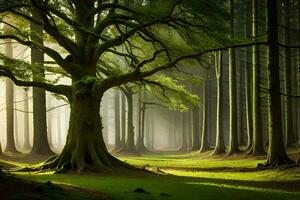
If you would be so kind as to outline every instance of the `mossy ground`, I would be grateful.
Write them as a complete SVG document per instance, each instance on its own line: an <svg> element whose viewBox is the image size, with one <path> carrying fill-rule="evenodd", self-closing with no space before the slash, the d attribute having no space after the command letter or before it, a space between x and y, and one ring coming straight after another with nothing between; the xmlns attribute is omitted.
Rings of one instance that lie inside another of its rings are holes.
<svg viewBox="0 0 300 200"><path fill-rule="evenodd" d="M199 156L197 152L181 154L176 153L160 154L148 154L141 157L120 157L120 159L136 166L149 168L155 171L166 172L158 174L122 174L118 173L114 174L82 174L78 175L72 174L56 175L48 173L31 174L25 173L17 173L17 175L26 179L42 182L51 181L55 183L65 184L69 184L105 193L108 197L118 200L142 200L153 199L192 200L196 199L211 200L223 200L248 199L263 200L267 199L278 200L300 200L300 168L294 168L283 170L278 169L260 170L256 170L256 165L265 161L265 157L256 157L238 156L226 157L222 156L218 157L212 157L208 155ZM138 188L144 189L147 193L138 193L133 191ZM9 164L19 164L15 162Z"/></svg>

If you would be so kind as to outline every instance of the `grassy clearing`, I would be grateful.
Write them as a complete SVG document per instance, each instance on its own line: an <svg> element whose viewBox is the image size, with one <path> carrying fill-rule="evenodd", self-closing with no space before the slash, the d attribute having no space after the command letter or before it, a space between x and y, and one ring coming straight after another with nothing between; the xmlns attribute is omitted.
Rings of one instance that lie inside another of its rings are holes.
<svg viewBox="0 0 300 200"><path fill-rule="evenodd" d="M113 199L120 200L154 200L159 199L186 200L184 199L192 200L196 199L213 200L251 199L262 200L268 199L277 200L300 200L300 193L294 192L285 192L282 190L289 190L296 187L295 191L299 191L300 179L300 170L296 168L284 171L276 170L269 170L249 172L239 172L238 168L245 168L254 169L258 163L263 162L265 158L243 157L245 158L235 157L228 158L226 157L215 157L203 156L199 157L198 153L190 153L188 154L149 154L142 157L120 157L120 159L137 166L149 166L161 169L171 175L135 174L96 175L94 174L70 175L38 174L16 173L20 176L27 179L43 182L51 181L57 183L69 184L102 192ZM137 188L142 188L150 194L137 193L132 192ZM226 169L234 169L234 171L226 171ZM19 165L14 162L13 164Z"/></svg>
<svg viewBox="0 0 300 200"><path fill-rule="evenodd" d="M266 160L263 158L250 157L242 159L239 157L231 157L229 160L227 157L221 156L213 157L206 155L199 157L199 155L196 151L192 153L184 154L168 154L164 155L150 154L143 155L142 157L118 157L122 160L128 163L132 164L136 166L146 166L162 168L174 168L172 167L181 168L196 169L229 168L256 168L258 163L262 163Z"/></svg>
<svg viewBox="0 0 300 200"><path fill-rule="evenodd" d="M142 200L155 199L165 199L182 200L186 199L193 200L199 199L212 200L253 199L260 200L270 199L275 200L296 200L300 200L300 193L289 193L275 190L255 188L254 186L233 185L229 181L228 183L220 182L214 179L207 179L191 177L164 176L152 175L128 176L113 176L77 175L51 175L47 174L39 175L32 175L20 174L20 176L32 180L45 182L49 180L58 183L66 183L103 192L113 199L124 200L133 200L138 199ZM150 194L142 194L132 192L137 188L143 188Z"/></svg>

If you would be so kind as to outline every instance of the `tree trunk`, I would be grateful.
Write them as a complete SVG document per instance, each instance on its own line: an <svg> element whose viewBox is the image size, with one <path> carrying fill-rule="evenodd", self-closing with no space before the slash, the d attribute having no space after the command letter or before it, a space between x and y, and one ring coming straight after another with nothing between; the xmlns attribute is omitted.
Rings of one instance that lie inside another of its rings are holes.
<svg viewBox="0 0 300 200"><path fill-rule="evenodd" d="M114 104L115 120L115 145L114 149L117 150L121 148L120 131L120 94L118 90L114 90Z"/></svg>
<svg viewBox="0 0 300 200"><path fill-rule="evenodd" d="M8 152L16 153L18 152L15 145L14 130L14 86L13 82L9 79L7 78L5 82L6 84L6 130L7 138L5 151ZM5 51L6 56L7 56L11 58L13 57L13 47L11 42L13 41L9 40L6 40ZM9 33L11 28L7 25L4 26L4 31Z"/></svg>
<svg viewBox="0 0 300 200"><path fill-rule="evenodd" d="M52 157L37 169L54 169L59 173L70 171L101 171L110 170L113 168L118 168L122 167L127 168L132 168L132 167L120 161L109 154L105 145L102 133L103 129L99 112L101 98L96 93L96 95L92 93L93 86L85 85L83 87L76 83L73 89L73 97L70 105L71 109L68 134L66 143L60 155Z"/></svg>
<svg viewBox="0 0 300 200"><path fill-rule="evenodd" d="M126 102L125 95L122 91L121 96L121 131L122 129L121 137L122 135L121 140L121 146L122 148L125 144L126 134Z"/></svg>
<svg viewBox="0 0 300 200"><path fill-rule="evenodd" d="M46 103L45 90L39 88L33 87L33 115L34 131L33 146L31 152L33 154L39 154L48 155L53 154L48 141L47 134L46 110ZM43 40L41 36L43 35L43 28L39 25L32 23L30 24L31 31L31 36L33 41L39 44L43 44ZM42 64L44 61L44 53L38 50L33 47L31 50L31 64L37 63ZM39 68L39 76L44 76L44 70ZM38 14L32 11L33 18L39 18ZM36 77L35 73L33 79L35 79Z"/></svg>
<svg viewBox="0 0 300 200"><path fill-rule="evenodd" d="M134 141L135 137L133 119L133 95L131 91L129 90L125 92L125 94L127 101L128 112L127 115L127 139L125 145L118 153L125 154L134 155L138 156L139 154L137 151Z"/></svg>
<svg viewBox="0 0 300 200"><path fill-rule="evenodd" d="M265 154L264 148L263 145L263 136L262 123L261 110L260 89L260 56L259 45L254 45L253 48L252 60L253 66L253 79L252 83L253 83L252 87L253 91L252 93L253 95L252 99L253 103L252 107L253 111L253 145L252 149L249 151L254 155L261 155ZM258 4L257 6L258 1L256 0L252 0L252 32L252 36L253 38L257 38L258 34Z"/></svg>
<svg viewBox="0 0 300 200"><path fill-rule="evenodd" d="M252 65L252 58L251 47L247 47L245 52L246 64L246 68L244 72L245 74L245 86L244 84L245 90L245 94L246 120L247 140L247 145L246 152L248 153L252 153L253 135L253 121L252 114L253 116L252 103L252 89L251 85L252 81L252 75L251 71ZM245 34L244 34L247 38L251 37L252 27L252 17L253 13L248 11L251 10L252 0L248 1L246 5L245 20L246 18Z"/></svg>
<svg viewBox="0 0 300 200"><path fill-rule="evenodd" d="M15 145L14 128L14 86L12 81L11 80L7 78L6 81L6 125L7 141L5 151L7 152L16 153L18 152Z"/></svg>
<svg viewBox="0 0 300 200"><path fill-rule="evenodd" d="M222 52L216 52L215 56L216 58L215 65L217 84L217 102L216 121L216 141L215 148L212 154L215 155L219 155L225 152L224 138L223 133L223 108L223 98L222 79L222 64L223 66L222 57Z"/></svg>
<svg viewBox="0 0 300 200"><path fill-rule="evenodd" d="M251 76L250 67L249 64L245 70L245 84L246 104L246 119L247 137L247 151L249 151L252 149L253 145L253 121L251 109L252 108L251 103Z"/></svg>
<svg viewBox="0 0 300 200"><path fill-rule="evenodd" d="M26 150L30 150L31 149L30 140L30 135L29 131L30 133L29 126L29 115L28 111L29 113L28 94L28 89L26 89L28 88L24 89L24 101L25 99L24 104L24 144L23 148Z"/></svg>
<svg viewBox="0 0 300 200"><path fill-rule="evenodd" d="M140 130L141 131L138 138L136 147L138 152L142 153L149 152L149 151L145 145L144 141L145 139L145 120L146 110L147 108L145 103L143 102L142 101L142 105L140 109L140 115L141 119Z"/></svg>
<svg viewBox="0 0 300 200"><path fill-rule="evenodd" d="M187 129L188 113L184 112L183 114L182 112L182 138L181 145L178 150L181 151L187 151L188 149L188 140Z"/></svg>
<svg viewBox="0 0 300 200"><path fill-rule="evenodd" d="M201 142L200 153L203 153L209 150L208 131L208 119L209 121L208 112L208 99L207 80L203 82L203 93L202 97L203 101L202 106L202 127ZM209 78L208 73L209 75L209 70L208 68L206 77L207 79Z"/></svg>
<svg viewBox="0 0 300 200"><path fill-rule="evenodd" d="M239 152L238 142L237 127L237 107L236 86L236 66L235 53L235 49L231 48L229 50L229 110L229 115L230 120L229 129L229 140L228 155L234 154ZM231 28L231 38L235 37L234 36L234 1L230 0L230 6L231 20L230 24Z"/></svg>
<svg viewBox="0 0 300 200"><path fill-rule="evenodd" d="M199 113L199 109L198 107L194 107L192 111L192 145L190 150L192 151L196 151L200 149L200 124Z"/></svg>
<svg viewBox="0 0 300 200"><path fill-rule="evenodd" d="M289 97L285 97L286 102L285 100L284 104L285 110L284 109L285 115L285 125L286 123L285 130L285 134L286 138L285 145L288 147L292 147L294 143L293 121L292 110L292 99ZM285 88L285 93L287 94L291 94L291 66L291 49L287 48L285 48L284 53L285 57L284 58L284 64L285 68L284 72ZM289 0L285 0L284 3L284 26L288 28L290 28L290 18L289 14L290 10L290 2ZM286 29L285 30L285 44L289 45L290 43L290 31Z"/></svg>
<svg viewBox="0 0 300 200"><path fill-rule="evenodd" d="M283 139L282 126L281 96L280 85L279 51L278 38L278 12L277 1L271 0L267 0L267 19L268 35L267 39L268 45L268 67L269 89L268 107L269 111L269 146L267 160L265 166L269 167L292 163L293 161L289 159L285 151Z"/></svg>

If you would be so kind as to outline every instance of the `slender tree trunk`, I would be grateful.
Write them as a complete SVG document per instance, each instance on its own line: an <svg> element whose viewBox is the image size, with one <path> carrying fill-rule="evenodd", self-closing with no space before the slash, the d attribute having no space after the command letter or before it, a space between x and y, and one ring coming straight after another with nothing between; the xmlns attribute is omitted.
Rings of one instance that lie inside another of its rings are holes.
<svg viewBox="0 0 300 200"><path fill-rule="evenodd" d="M287 97L285 97L284 108L285 106L285 117L286 115L285 122L286 126L285 127L285 133L286 139L285 144L288 148L289 147L293 146L294 140L293 124L292 107L292 102L291 98ZM287 94L291 94L291 65L291 49L287 48L285 48L284 53L285 54L284 61L285 71L284 69L285 89L285 93ZM289 16L290 8L290 0L285 0L284 3L284 26L288 28L290 28L290 14ZM290 31L286 29L285 30L285 44L289 45L290 43Z"/></svg>
<svg viewBox="0 0 300 200"><path fill-rule="evenodd" d="M121 140L121 147L124 147L125 143L126 135L126 102L125 95L122 91L121 96L121 131L122 129L121 137L122 135Z"/></svg>
<svg viewBox="0 0 300 200"><path fill-rule="evenodd" d="M253 77L252 86L253 91L252 93L253 95L252 100L253 106L252 104L253 114L253 148L249 151L254 155L261 155L265 154L264 148L263 145L263 136L262 123L261 110L260 89L260 56L259 45L254 45L253 48L252 60L253 66L253 74L252 79ZM253 38L257 38L258 34L258 7L257 5L258 1L256 0L252 0L252 36Z"/></svg>
<svg viewBox="0 0 300 200"><path fill-rule="evenodd" d="M45 91L46 90L34 87L33 90L33 115L34 131L33 146L31 152L33 154L39 154L48 155L53 154L48 141L47 134L46 110L46 102ZM30 24L31 31L32 42L33 41L39 44L43 44L43 40L42 38L43 32L43 28L39 25L32 23ZM44 54L40 51L33 47L31 50L31 63L37 63L42 64L44 61ZM44 70L40 68L38 76L44 76ZM32 12L33 18L39 18L37 13ZM35 79L37 75L35 74L33 78Z"/></svg>
<svg viewBox="0 0 300 200"><path fill-rule="evenodd" d="M18 152L15 145L14 130L14 86L13 82L9 79L7 78L5 82L6 84L6 134L7 138L5 151L8 152L16 153ZM9 40L6 40L5 51L6 56L10 57L11 59L13 56L13 47L11 42L13 41ZM4 27L4 31L9 34L11 28L9 26L5 25Z"/></svg>
<svg viewBox="0 0 300 200"><path fill-rule="evenodd" d="M251 113L252 108L251 103L251 76L250 67L247 63L247 67L245 70L245 84L246 104L246 119L247 137L248 138L247 141L248 141L247 146L247 151L250 151L253 147L253 120L252 116L253 110Z"/></svg>
<svg viewBox="0 0 300 200"><path fill-rule="evenodd" d="M217 102L216 121L216 141L215 148L213 152L214 155L219 155L225 152L224 138L223 133L223 105L223 98L222 79L222 64L223 66L222 57L222 52L216 52L215 54L216 59L215 63L217 84Z"/></svg>
<svg viewBox="0 0 300 200"><path fill-rule="evenodd" d="M230 120L229 131L229 144L228 155L234 154L239 152L238 142L237 125L237 107L236 86L236 64L235 53L235 49L231 48L229 50L229 110L229 115ZM234 1L230 0L230 6L231 20L230 24L231 28L231 38L235 37L234 36Z"/></svg>
<svg viewBox="0 0 300 200"><path fill-rule="evenodd" d="M194 107L192 111L192 142L191 151L196 151L200 149L200 124L199 113L199 109L198 107Z"/></svg>
<svg viewBox="0 0 300 200"><path fill-rule="evenodd" d="M188 149L188 141L187 128L187 124L188 118L187 120L188 114L184 112L183 114L182 112L182 140L180 148L177 150L182 151L187 151Z"/></svg>
<svg viewBox="0 0 300 200"><path fill-rule="evenodd" d="M121 148L120 131L120 94L118 90L114 90L114 104L115 120L115 150L117 150Z"/></svg>
<svg viewBox="0 0 300 200"><path fill-rule="evenodd" d="M134 140L135 138L134 126L133 121L133 95L132 91L128 89L129 90L125 92L125 94L127 101L128 112L127 115L127 139L124 148L117 152L123 154L128 154L139 155L139 153L137 151Z"/></svg>
<svg viewBox="0 0 300 200"><path fill-rule="evenodd" d="M203 153L209 150L208 131L208 119L209 121L208 112L208 93L207 84L207 80L203 82L203 88L202 93L203 93L202 97L203 101L202 106L202 127L201 142L200 153ZM207 79L209 78L208 73L209 75L209 68L206 73L207 73L206 77Z"/></svg>
<svg viewBox="0 0 300 200"><path fill-rule="evenodd" d="M282 126L281 96L280 85L280 79L279 56L278 33L278 8L277 1L269 0L267 2L267 20L268 34L267 38L268 46L268 63L269 95L268 101L269 117L269 146L267 160L265 166L278 166L284 164L288 164L294 161L290 160L285 151L283 139Z"/></svg>
<svg viewBox="0 0 300 200"><path fill-rule="evenodd" d="M146 108L146 103L142 102L141 111L140 109L141 114L140 112L141 122L141 127L140 131L141 131L140 135L137 141L137 151L141 153L149 152L149 151L145 145L144 141L145 139L145 118L146 112L147 106Z"/></svg>
<svg viewBox="0 0 300 200"><path fill-rule="evenodd" d="M30 140L30 136L29 131L30 133L29 126L29 115L28 111L29 113L28 94L28 90L26 87L24 90L24 101L25 99L24 104L24 144L23 148L26 150L30 150L31 149Z"/></svg>
<svg viewBox="0 0 300 200"><path fill-rule="evenodd" d="M246 115L246 120L247 140L247 145L246 152L248 153L252 153L253 135L253 121L252 114L253 116L252 103L252 89L251 85L252 81L252 72L251 74L252 66L252 60L251 47L247 47L245 53L244 57L246 58L246 67L244 72L245 74L245 86L244 84L245 90L245 103L246 111L245 109ZM249 0L246 5L245 20L246 18L245 30L245 34L243 34L247 37L251 37L252 33L250 32L252 32L251 27L252 29L252 12L248 11L251 10L252 1L254 0Z"/></svg>
<svg viewBox="0 0 300 200"><path fill-rule="evenodd" d="M15 140L14 133L15 135L14 128L14 87L13 83L10 79L6 79L6 125L7 141L5 151L8 152L16 153L18 152L15 145Z"/></svg>

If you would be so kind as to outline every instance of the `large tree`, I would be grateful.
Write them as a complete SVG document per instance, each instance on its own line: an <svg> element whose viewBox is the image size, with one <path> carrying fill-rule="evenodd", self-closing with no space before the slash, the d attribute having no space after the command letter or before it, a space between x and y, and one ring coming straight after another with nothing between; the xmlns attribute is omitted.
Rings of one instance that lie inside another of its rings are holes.
<svg viewBox="0 0 300 200"><path fill-rule="evenodd" d="M276 166L285 164L289 164L293 162L287 155L284 147L283 136L282 120L281 97L280 79L279 56L278 28L278 6L277 1L269 0L267 2L267 22L268 34L267 38L268 50L268 77L269 95L268 99L269 119L269 146L267 160L264 166Z"/></svg>
<svg viewBox="0 0 300 200"><path fill-rule="evenodd" d="M58 171L77 170L75 171L90 170L99 171L114 167L127 167L129 166L110 155L105 146L102 135L102 127L101 118L99 113L100 103L105 91L111 88L130 82L148 82L150 77L160 71L175 67L182 59L197 58L207 50L208 43L216 45L218 37L223 35L223 11L215 2L199 1L168 1L156 2L154 9L152 4L138 3L125 5L123 1L98 1L94 0L60 1L25 0L11 1L0 0L0 10L4 15L11 14L42 27L44 32L44 37L48 37L55 45L45 45L37 43L26 33L26 26L20 26L16 24L11 24L16 31L12 34L1 34L0 39L11 38L24 45L37 49L52 58L59 68L55 69L37 64L33 65L20 61L10 60L9 65L1 65L0 75L8 77L14 81L16 85L38 87L66 97L70 104L71 110L69 128L66 145L60 154L51 158L42 164L39 169L54 169ZM68 76L72 81L71 85L58 84L42 78L31 80L33 67L51 70L56 74ZM123 64L113 65L109 61L117 57L121 57L133 64L128 67L119 67ZM170 35L174 35L178 49L168 43ZM40 17L35 18L30 14L34 10ZM170 31L168 35L161 33L158 29ZM63 58L61 52L57 50L61 48L67 57ZM199 35L204 35L198 41ZM184 46L187 41L190 45ZM199 14L198 10L204 10ZM3 60L8 58L2 56ZM216 13L212 17L211 13Z"/></svg>

